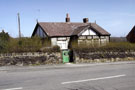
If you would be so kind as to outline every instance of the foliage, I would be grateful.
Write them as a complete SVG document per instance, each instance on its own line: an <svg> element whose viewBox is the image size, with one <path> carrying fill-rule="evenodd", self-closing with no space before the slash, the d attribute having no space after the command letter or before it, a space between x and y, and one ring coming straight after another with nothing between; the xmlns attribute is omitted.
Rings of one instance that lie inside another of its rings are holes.
<svg viewBox="0 0 135 90"><path fill-rule="evenodd" d="M5 33L4 30L0 33L0 52L4 52L5 51L7 47L7 43L8 43L10 37L8 33Z"/></svg>
<svg viewBox="0 0 135 90"><path fill-rule="evenodd" d="M57 45L56 45L52 47L53 52L60 52L60 47Z"/></svg>
<svg viewBox="0 0 135 90"><path fill-rule="evenodd" d="M8 41L10 36L9 35L9 34L4 32L4 29L0 34L0 40L7 41Z"/></svg>
<svg viewBox="0 0 135 90"><path fill-rule="evenodd" d="M42 46L42 41L39 39L41 38L35 37L31 38L15 38L17 39L10 38L10 41L8 43L8 48L7 52L30 52L39 51L39 50Z"/></svg>
<svg viewBox="0 0 135 90"><path fill-rule="evenodd" d="M23 52L60 52L60 48L59 46L55 46L51 47L51 43L49 39L48 38L46 39L42 39L38 37L26 38L11 38L7 32L6 34L3 30L0 34L0 53L9 53L18 52L16 53ZM92 43L94 44L89 43L85 44L81 43L78 45L76 41L73 41L71 44L72 48L71 46L70 48L79 52L85 52L83 53L94 52L118 52L131 51L135 51L135 45L134 43L124 42L113 42L107 43L107 44L103 46L100 46L96 43Z"/></svg>
<svg viewBox="0 0 135 90"><path fill-rule="evenodd" d="M34 37L30 38L24 37L26 38L22 37L24 38L12 38L8 35L7 34L7 33L2 32L2 35L0 32L0 53L14 53L29 52L43 52L41 51L46 52L59 52L60 50L61 49L57 46L51 47L50 40L48 39L42 39L39 37ZM44 50L40 50L43 48L45 48ZM50 48L47 48L48 47Z"/></svg>
<svg viewBox="0 0 135 90"><path fill-rule="evenodd" d="M88 45L84 44L86 45L82 44L78 45L74 43L72 46L74 46L71 48L79 52L85 52L83 53L94 52L120 52L131 51L135 51L135 44L127 42L111 42L103 46L100 46L92 44L86 44Z"/></svg>
<svg viewBox="0 0 135 90"><path fill-rule="evenodd" d="M57 46L49 47L44 47L39 50L42 52L60 52L60 47L56 45Z"/></svg>

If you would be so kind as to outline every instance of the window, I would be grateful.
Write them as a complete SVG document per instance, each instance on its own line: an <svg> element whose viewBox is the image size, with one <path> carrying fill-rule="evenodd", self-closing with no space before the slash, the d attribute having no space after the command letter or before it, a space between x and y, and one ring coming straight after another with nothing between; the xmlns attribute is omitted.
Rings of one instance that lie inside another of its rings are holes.
<svg viewBox="0 0 135 90"><path fill-rule="evenodd" d="M79 39L86 39L86 36L80 36Z"/></svg>
<svg viewBox="0 0 135 90"><path fill-rule="evenodd" d="M106 37L104 36L99 37L102 39L103 39Z"/></svg>
<svg viewBox="0 0 135 90"><path fill-rule="evenodd" d="M100 37L98 36L93 36L93 39L98 39Z"/></svg>
<svg viewBox="0 0 135 90"><path fill-rule="evenodd" d="M92 39L92 36L87 36L87 39Z"/></svg>
<svg viewBox="0 0 135 90"><path fill-rule="evenodd" d="M56 39L59 41L64 41L68 39L65 37L60 37Z"/></svg>

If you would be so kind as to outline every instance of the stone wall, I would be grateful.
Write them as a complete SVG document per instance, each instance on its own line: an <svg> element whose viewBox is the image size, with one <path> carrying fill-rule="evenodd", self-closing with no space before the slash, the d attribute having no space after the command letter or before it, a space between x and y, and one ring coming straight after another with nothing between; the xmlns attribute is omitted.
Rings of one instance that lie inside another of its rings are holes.
<svg viewBox="0 0 135 90"><path fill-rule="evenodd" d="M120 61L124 61L135 60L135 52L92 52L86 53L82 52L84 53L80 52L76 52L74 51L75 64L76 63L85 63L98 62L96 63L101 62L109 62Z"/></svg>
<svg viewBox="0 0 135 90"><path fill-rule="evenodd" d="M36 52L32 53L14 53L0 54L0 66L11 65L25 66L26 65L38 65L53 64L58 64L62 63L62 59L61 54L60 52L54 53L47 53Z"/></svg>
<svg viewBox="0 0 135 90"><path fill-rule="evenodd" d="M47 53L36 52L32 53L14 53L0 54L0 66L5 66L12 65L23 66L34 65L38 65L55 64L59 64L63 63L61 54L60 52L54 53ZM86 53L78 52L74 51L74 62L77 63L90 63L97 62L95 63L104 62L109 62L120 61L135 60L135 52L92 52Z"/></svg>

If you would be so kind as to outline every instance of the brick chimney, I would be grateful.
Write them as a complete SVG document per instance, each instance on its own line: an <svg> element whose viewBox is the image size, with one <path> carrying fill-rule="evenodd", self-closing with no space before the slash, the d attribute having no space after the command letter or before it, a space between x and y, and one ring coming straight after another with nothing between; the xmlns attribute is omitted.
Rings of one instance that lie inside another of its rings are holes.
<svg viewBox="0 0 135 90"><path fill-rule="evenodd" d="M89 19L87 18L83 18L83 23L88 23L89 21Z"/></svg>
<svg viewBox="0 0 135 90"><path fill-rule="evenodd" d="M66 22L70 22L70 18L68 12L66 15Z"/></svg>

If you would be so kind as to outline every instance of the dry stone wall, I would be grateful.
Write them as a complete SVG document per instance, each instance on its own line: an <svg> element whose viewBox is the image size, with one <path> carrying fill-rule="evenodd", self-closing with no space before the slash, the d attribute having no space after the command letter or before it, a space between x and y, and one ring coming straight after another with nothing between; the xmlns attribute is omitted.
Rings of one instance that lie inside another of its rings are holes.
<svg viewBox="0 0 135 90"><path fill-rule="evenodd" d="M33 52L34 53L28 52L30 53L14 53L0 54L0 66L7 66L12 65L23 66L34 65L38 65L55 64L61 64L63 63L62 59L61 52L53 53L49 53ZM74 55L74 62L77 63L91 63L95 62L93 63L107 62L124 61L135 60L135 52L130 52L132 51L128 52L88 52L90 53L83 52L79 52L73 51Z"/></svg>
<svg viewBox="0 0 135 90"><path fill-rule="evenodd" d="M53 64L58 64L62 63L62 59L61 54L60 52L54 53L46 53L36 52L32 53L31 52L27 53L14 53L0 54L0 66L15 65L21 66L30 65L38 65Z"/></svg>
<svg viewBox="0 0 135 90"><path fill-rule="evenodd" d="M122 61L126 61L135 60L135 52L91 52L87 53L83 52L78 52L74 51L75 61L75 63L92 63L90 62L94 63L93 62L99 63L97 62L107 62Z"/></svg>

